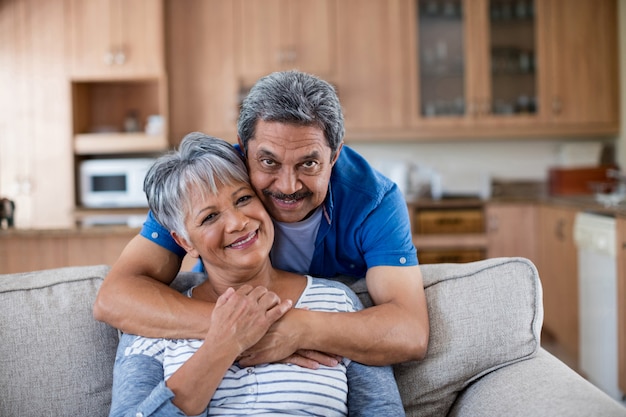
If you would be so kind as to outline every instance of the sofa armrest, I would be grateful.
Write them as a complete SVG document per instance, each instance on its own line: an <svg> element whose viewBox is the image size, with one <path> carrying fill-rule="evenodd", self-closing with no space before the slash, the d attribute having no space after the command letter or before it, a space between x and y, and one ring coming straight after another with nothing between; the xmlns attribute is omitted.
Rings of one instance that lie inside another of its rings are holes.
<svg viewBox="0 0 626 417"><path fill-rule="evenodd" d="M448 416L453 417L471 416L492 417L541 417L545 416L558 417L581 417L585 416L622 417L626 416L626 408L583 378L559 360L543 349L540 349L536 356L498 369L484 376L465 389L458 397Z"/></svg>

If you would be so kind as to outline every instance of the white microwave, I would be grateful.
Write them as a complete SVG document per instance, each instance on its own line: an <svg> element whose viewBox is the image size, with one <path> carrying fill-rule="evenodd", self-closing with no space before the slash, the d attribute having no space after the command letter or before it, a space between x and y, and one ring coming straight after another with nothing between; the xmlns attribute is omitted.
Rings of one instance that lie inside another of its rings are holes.
<svg viewBox="0 0 626 417"><path fill-rule="evenodd" d="M92 208L122 207L127 208L148 206L146 197L143 191L143 184L146 173L156 159L146 158L128 158L126 159L95 159L83 161L80 165L80 202L82 206Z"/></svg>

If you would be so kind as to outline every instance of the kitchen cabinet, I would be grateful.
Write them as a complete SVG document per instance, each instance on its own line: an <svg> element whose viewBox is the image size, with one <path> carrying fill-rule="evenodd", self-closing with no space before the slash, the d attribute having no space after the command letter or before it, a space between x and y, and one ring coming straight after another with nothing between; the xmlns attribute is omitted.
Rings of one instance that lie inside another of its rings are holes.
<svg viewBox="0 0 626 417"><path fill-rule="evenodd" d="M541 81L542 105L550 124L566 131L570 128L590 129L599 133L619 133L619 127L619 81L619 61L617 26L617 2L613 0L587 0L574 2L562 0L538 0L539 36L543 46L540 60L545 63Z"/></svg>
<svg viewBox="0 0 626 417"><path fill-rule="evenodd" d="M544 330L550 334L562 348L570 363L577 366L579 355L579 336L578 253L573 234L574 223L577 209L564 206L540 204L538 214L539 237L538 242L538 259L537 266L543 287L544 319Z"/></svg>
<svg viewBox="0 0 626 417"><path fill-rule="evenodd" d="M166 76L164 54L165 45L164 6L162 0L66 0L71 23L68 28L69 46L69 73L71 89L71 122L74 171L79 172L82 161L94 158L132 158L158 155L169 148L168 80ZM80 198L80 176L74 181L75 197L75 217L77 224L83 216ZM91 209L94 215L106 214L96 209Z"/></svg>
<svg viewBox="0 0 626 417"><path fill-rule="evenodd" d="M518 256L530 259L533 263L537 263L537 245L536 238L538 230L537 223L537 208L535 203L513 202L489 202L485 206L487 242L487 254L488 258L501 257L514 257Z"/></svg>
<svg viewBox="0 0 626 417"><path fill-rule="evenodd" d="M238 72L244 87L250 87L258 78L271 72L296 68L303 71L312 73L324 78L330 78L333 74L335 27L335 0L298 1L286 0L258 0L252 1L236 0L237 19L235 27L238 38L236 52L239 61Z"/></svg>
<svg viewBox="0 0 626 417"><path fill-rule="evenodd" d="M15 228L62 228L72 225L72 211L74 199L71 136L70 126L67 122L70 118L70 100L66 75L67 71L64 55L64 29L67 25L65 10L62 2L50 2L46 0L4 0L0 9L0 115L0 169L0 196L15 200ZM40 253L26 252L29 257L37 258Z"/></svg>
<svg viewBox="0 0 626 417"><path fill-rule="evenodd" d="M401 129L407 126L406 111L408 100L406 64L408 45L405 17L408 12L408 2L401 0L342 0L337 2L337 73L334 79L338 88L338 93L344 112L346 129L349 138L362 138L379 137L393 130Z"/></svg>
<svg viewBox="0 0 626 417"><path fill-rule="evenodd" d="M556 0L497 1L493 0L411 0L409 4L409 51L411 58L408 63L410 88L409 107L410 130L418 137L502 137L546 135L614 134L618 132L619 90L614 88L618 82L616 0L582 0L575 3Z"/></svg>
<svg viewBox="0 0 626 417"><path fill-rule="evenodd" d="M75 230L25 231L16 231L0 232L0 273L5 274L71 266L107 264L111 265L116 261L126 244L138 233L138 229L124 228L103 228L86 231Z"/></svg>
<svg viewBox="0 0 626 417"><path fill-rule="evenodd" d="M470 198L460 198L445 200L419 200L408 203L409 217L411 222L414 244L417 249L419 264L444 263L463 263L481 260L486 258L487 239L485 232L485 214L482 200Z"/></svg>
<svg viewBox="0 0 626 417"><path fill-rule="evenodd" d="M70 40L71 76L76 79L95 79L157 77L164 74L164 44L163 5L161 0L67 0L70 17Z"/></svg>
<svg viewBox="0 0 626 417"><path fill-rule="evenodd" d="M236 51L235 40L236 32L240 29L236 23L236 10L234 2L219 0L170 0L165 2L166 12L166 24L171 35L167 39L167 66L170 89L170 130L173 145L179 143L186 134L193 131L201 131L222 138L231 142L236 142L236 125L239 109L239 82L234 51Z"/></svg>
<svg viewBox="0 0 626 417"><path fill-rule="evenodd" d="M618 326L618 386L622 392L626 392L626 217L616 217L617 231L616 247L617 261L617 309L618 316L617 320Z"/></svg>

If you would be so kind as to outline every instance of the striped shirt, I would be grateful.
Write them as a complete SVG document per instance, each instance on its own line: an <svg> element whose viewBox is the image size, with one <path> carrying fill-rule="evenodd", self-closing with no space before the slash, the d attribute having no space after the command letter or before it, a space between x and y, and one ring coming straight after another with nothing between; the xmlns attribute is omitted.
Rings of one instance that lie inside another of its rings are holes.
<svg viewBox="0 0 626 417"><path fill-rule="evenodd" d="M316 371L290 364L267 364L244 368L235 363L228 370L209 404L208 416L227 416L270 415L281 414L288 415L347 416L348 381L346 371L350 363L347 358L334 367L320 366ZM163 379L167 380L179 367L191 357L202 344L203 340L189 339L157 339L138 337L124 351L124 356L141 355L147 356L161 363L163 371ZM307 276L307 285L295 307L318 311L339 312L352 312L361 308L357 298L344 286L336 282ZM186 295L192 295L190 289Z"/></svg>

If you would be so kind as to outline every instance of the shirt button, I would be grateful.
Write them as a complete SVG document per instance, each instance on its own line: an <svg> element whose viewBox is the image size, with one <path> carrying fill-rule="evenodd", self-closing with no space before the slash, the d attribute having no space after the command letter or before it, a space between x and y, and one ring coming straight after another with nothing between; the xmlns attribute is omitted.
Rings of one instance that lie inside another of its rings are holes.
<svg viewBox="0 0 626 417"><path fill-rule="evenodd" d="M151 236L153 239L157 239L159 236L160 235L156 232L152 232Z"/></svg>
<svg viewBox="0 0 626 417"><path fill-rule="evenodd" d="M401 257L399 260L400 264L405 264L407 261L408 260L404 257Z"/></svg>
<svg viewBox="0 0 626 417"><path fill-rule="evenodd" d="M247 368L246 372L249 374L250 374L254 373L254 369L252 368Z"/></svg>
<svg viewBox="0 0 626 417"><path fill-rule="evenodd" d="M350 268L353 269L355 268L355 265L354 264L350 264Z"/></svg>
<svg viewBox="0 0 626 417"><path fill-rule="evenodd" d="M143 413L139 412L138 411L135 415L135 417L142 417L144 416Z"/></svg>

